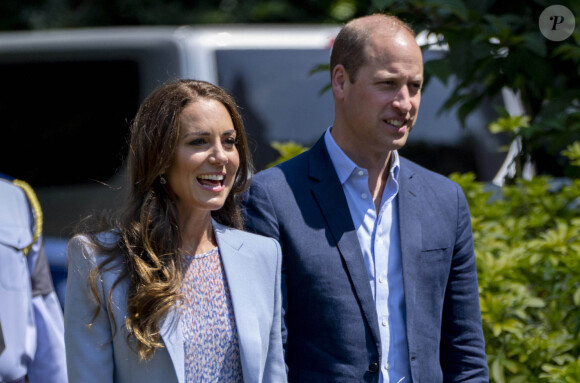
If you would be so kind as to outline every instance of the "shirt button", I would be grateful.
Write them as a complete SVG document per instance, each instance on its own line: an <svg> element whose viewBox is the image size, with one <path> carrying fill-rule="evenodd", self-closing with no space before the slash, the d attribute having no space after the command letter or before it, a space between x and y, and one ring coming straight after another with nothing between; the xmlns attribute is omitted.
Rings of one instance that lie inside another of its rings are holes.
<svg viewBox="0 0 580 383"><path fill-rule="evenodd" d="M383 276L380 276L379 279L379 283L384 283L384 280Z"/></svg>
<svg viewBox="0 0 580 383"><path fill-rule="evenodd" d="M367 198L367 194L366 193L362 193L361 196L362 199L366 199Z"/></svg>
<svg viewBox="0 0 580 383"><path fill-rule="evenodd" d="M363 176L364 175L364 171L360 170L359 169L358 174L359 176Z"/></svg>
<svg viewBox="0 0 580 383"><path fill-rule="evenodd" d="M382 326L386 327L388 324L388 323L387 319L383 319L382 322Z"/></svg>
<svg viewBox="0 0 580 383"><path fill-rule="evenodd" d="M389 363L385 363L383 366L383 367L385 370L389 370L390 369L390 365Z"/></svg>

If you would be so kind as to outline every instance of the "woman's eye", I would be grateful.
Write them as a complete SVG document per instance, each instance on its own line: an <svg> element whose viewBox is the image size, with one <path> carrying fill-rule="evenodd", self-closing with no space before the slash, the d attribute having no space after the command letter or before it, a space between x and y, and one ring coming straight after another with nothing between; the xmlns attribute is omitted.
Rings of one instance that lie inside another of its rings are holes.
<svg viewBox="0 0 580 383"><path fill-rule="evenodd" d="M238 143L238 139L233 137L228 137L225 141L226 144L229 145L237 145Z"/></svg>
<svg viewBox="0 0 580 383"><path fill-rule="evenodd" d="M199 146L204 144L205 142L206 141L202 138L198 138L198 139L191 140L189 143L190 145Z"/></svg>

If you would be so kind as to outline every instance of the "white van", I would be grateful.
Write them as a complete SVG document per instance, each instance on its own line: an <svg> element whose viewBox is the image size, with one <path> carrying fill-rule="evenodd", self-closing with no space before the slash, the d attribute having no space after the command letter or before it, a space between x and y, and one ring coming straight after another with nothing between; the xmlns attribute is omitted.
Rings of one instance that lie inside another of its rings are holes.
<svg viewBox="0 0 580 383"><path fill-rule="evenodd" d="M309 74L314 67L328 63L332 44L340 27L291 25L267 26L243 26L161 27L136 27L0 33L0 102L1 132L0 171L27 181L35 188L44 211L46 236L50 239L48 253L54 266L66 240L79 219L92 211L117 205L122 196L123 166L129 124L142 100L156 87L167 80L177 78L194 78L218 84L231 92L242 109L257 169L261 169L277 157L269 142L293 140L307 146L312 145L332 122L333 104L331 92L320 92L329 82L328 71ZM409 158L445 175L453 171L474 171L482 181L492 180L504 157L497 150L502 141L488 133L486 127L493 117L491 109L479 109L468 121L468 129L461 129L454 112L439 115L438 111L449 92L448 88L433 78L424 90L418 121L403 152ZM425 51L425 60L442 55L442 50Z"/></svg>

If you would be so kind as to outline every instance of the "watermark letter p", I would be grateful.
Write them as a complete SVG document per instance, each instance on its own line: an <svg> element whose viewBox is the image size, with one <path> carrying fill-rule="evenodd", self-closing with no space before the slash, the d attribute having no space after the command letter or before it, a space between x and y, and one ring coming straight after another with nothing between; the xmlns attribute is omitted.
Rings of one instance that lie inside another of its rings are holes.
<svg viewBox="0 0 580 383"><path fill-rule="evenodd" d="M550 19L551 20L553 21L551 30L556 30L557 25L562 24L564 21L564 17L562 16L551 16Z"/></svg>
<svg viewBox="0 0 580 383"><path fill-rule="evenodd" d="M568 38L573 34L575 27L575 18L571 10L564 6L560 5L551 5L542 11L539 17L538 22L539 28L543 36L552 41L562 41Z"/></svg>

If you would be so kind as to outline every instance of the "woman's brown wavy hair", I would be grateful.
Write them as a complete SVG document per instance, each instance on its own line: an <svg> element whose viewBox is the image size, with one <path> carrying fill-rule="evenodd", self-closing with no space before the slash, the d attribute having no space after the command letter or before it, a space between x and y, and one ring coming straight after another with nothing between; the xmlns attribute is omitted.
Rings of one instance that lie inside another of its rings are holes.
<svg viewBox="0 0 580 383"><path fill-rule="evenodd" d="M149 359L158 347L163 347L159 329L160 321L177 302L180 295L180 286L182 274L180 257L177 250L180 246L180 230L173 195L166 185L160 182L160 177L171 166L179 135L179 116L185 107L199 99L211 99L221 102L228 110L237 134L240 164L233 187L222 208L212 212L212 217L219 223L236 228L242 228L243 220L238 200L249 185L252 170L252 166L242 119L235 102L224 90L207 82L192 80L177 80L159 87L144 101L131 125L128 158L129 192L127 204L120 215L101 225L100 230L95 230L91 236L96 247L110 256L92 271L90 284L100 309L101 305L97 292L97 281L100 275L113 261L121 256L124 271L115 284L123 278L129 278L128 311L125 321L130 344L134 346L141 359ZM112 247L99 240L97 234L105 226L119 233L119 241ZM107 304L110 310L112 303L110 293Z"/></svg>

